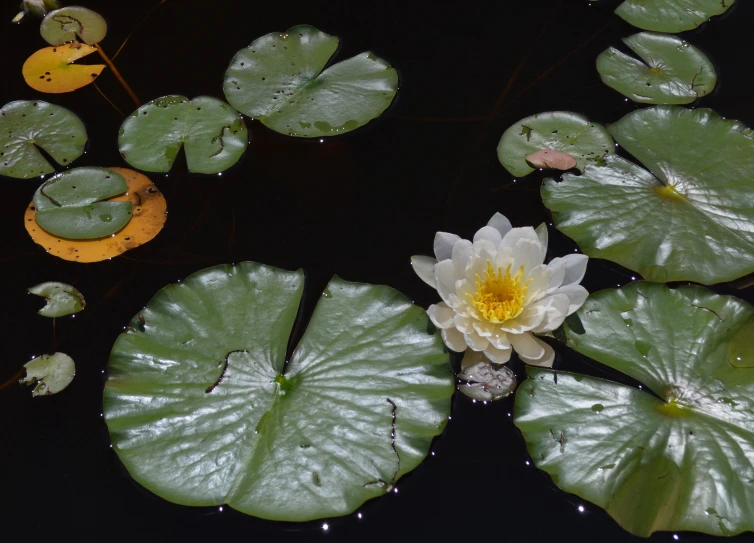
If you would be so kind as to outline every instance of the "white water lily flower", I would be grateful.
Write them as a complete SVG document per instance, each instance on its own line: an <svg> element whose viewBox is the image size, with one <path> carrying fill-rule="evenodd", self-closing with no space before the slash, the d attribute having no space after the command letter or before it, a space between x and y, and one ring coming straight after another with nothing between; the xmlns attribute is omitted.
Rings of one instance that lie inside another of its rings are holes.
<svg viewBox="0 0 754 543"><path fill-rule="evenodd" d="M536 230L530 227L513 228L506 217L497 212L486 225L475 234L473 242L445 232L437 232L434 243L435 258L424 256L412 256L412 265L418 276L439 292L443 302L430 306L427 312L449 349L459 352L470 350L482 353L493 363L507 363L514 349L524 362L533 365L551 367L554 359L554 350L533 334L548 335L583 304L588 295L587 290L579 284L585 273L588 257L582 254L571 254L544 264L547 246L547 231L544 225Z"/></svg>
<svg viewBox="0 0 754 543"><path fill-rule="evenodd" d="M50 11L57 9L61 6L58 0L23 0L21 4L21 11L13 18L12 23L19 23L27 13L31 14L38 17L42 17Z"/></svg>

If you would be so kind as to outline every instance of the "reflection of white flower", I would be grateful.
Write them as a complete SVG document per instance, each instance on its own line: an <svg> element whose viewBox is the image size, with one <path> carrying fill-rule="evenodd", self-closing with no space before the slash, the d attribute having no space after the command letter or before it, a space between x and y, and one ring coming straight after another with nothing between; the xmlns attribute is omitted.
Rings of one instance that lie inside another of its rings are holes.
<svg viewBox="0 0 754 543"><path fill-rule="evenodd" d="M561 325L566 316L576 311L586 300L588 293L579 283L584 276L588 257L581 254L571 254L544 264L547 245L547 228L513 228L507 218L497 212L486 225L476 233L472 242L453 234L437 232L434 243L436 259L424 256L412 256L412 266L421 279L438 290L443 302L429 307L428 315L439 329L448 348L458 352L471 351L482 352L494 363L506 363L514 349L525 363L551 367L554 359L554 350L532 334L548 334Z"/></svg>

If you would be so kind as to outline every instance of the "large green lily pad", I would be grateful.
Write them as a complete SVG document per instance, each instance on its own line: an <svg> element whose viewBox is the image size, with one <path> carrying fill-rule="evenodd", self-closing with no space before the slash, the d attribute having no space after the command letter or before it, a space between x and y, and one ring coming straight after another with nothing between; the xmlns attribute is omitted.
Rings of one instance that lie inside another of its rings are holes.
<svg viewBox="0 0 754 543"><path fill-rule="evenodd" d="M615 13L632 25L645 30L674 33L696 28L714 16L722 14L732 6L735 0L626 0L616 9Z"/></svg>
<svg viewBox="0 0 754 543"><path fill-rule="evenodd" d="M397 92L398 84L397 72L384 60L368 51L324 69L338 47L339 39L308 25L298 25L284 32L274 32L261 37L235 55L226 73L224 85L225 95L230 104L243 113L258 120L275 131L292 136L307 137L331 136L346 133L366 124L380 115L392 102Z"/></svg>
<svg viewBox="0 0 754 543"><path fill-rule="evenodd" d="M547 180L541 188L545 206L552 210L556 227L575 240L586 255L614 261L653 281L692 281L709 284L732 280L754 271L754 133L738 121L724 119L710 109L688 109L675 106L657 106L633 112L609 127L611 134L624 149L645 165L648 171L620 157L608 157L604 166L588 166L582 176L564 175L562 181Z"/></svg>
<svg viewBox="0 0 754 543"><path fill-rule="evenodd" d="M28 291L32 294L45 298L45 306L38 311L40 315L53 318L69 315L83 310L86 304L84 297L76 288L68 284L59 282L45 282L29 288Z"/></svg>
<svg viewBox="0 0 754 543"><path fill-rule="evenodd" d="M18 178L31 178L52 173L56 170L40 152L38 147L42 149L60 165L67 166L84 153L87 140L86 130L80 119L72 112L59 106L39 100L35 101L16 101L8 103L0 109L0 175Z"/></svg>
<svg viewBox="0 0 754 543"><path fill-rule="evenodd" d="M225 102L209 96L201 96L190 100L184 96L172 95L156 99L142 106L126 119L121 126L118 142L122 157L133 167L150 172L168 172L182 146L184 147L189 172L205 174L216 174L228 169L241 158L248 145L248 131L242 117Z"/></svg>
<svg viewBox="0 0 754 543"><path fill-rule="evenodd" d="M107 24L104 18L97 12L81 6L69 6L49 12L43 20L40 26L40 32L43 38L51 45L55 46L68 42L78 40L90 45L98 43L107 35Z"/></svg>
<svg viewBox="0 0 754 543"><path fill-rule="evenodd" d="M604 83L636 102L654 104L687 104L712 92L716 84L717 79L714 66L702 52L685 41L675 36L649 32L642 32L623 39L627 46L639 56L644 62L623 53L612 46L597 57L597 69Z"/></svg>
<svg viewBox="0 0 754 543"><path fill-rule="evenodd" d="M594 293L565 328L568 345L585 355L641 381L651 392L583 375L527 368L530 378L518 389L514 421L524 434L533 463L551 475L557 486L603 507L623 528L642 537L661 530L687 530L727 536L754 529L754 368L736 368L728 358L729 345L743 328L754 324L754 308L735 297L717 295L701 287L684 286L673 291L660 284L634 282L621 289ZM754 335L748 335L749 347L754 343Z"/></svg>
<svg viewBox="0 0 754 543"><path fill-rule="evenodd" d="M334 277L321 297L307 329L288 363L285 354L303 290L303 271L291 272L245 261L235 266L223 265L196 272L181 283L164 287L134 319L112 348L103 406L114 449L133 477L152 492L172 502L187 505L228 505L242 512L273 520L301 521L350 513L366 500L387 493L402 475L414 469L428 452L432 438L442 432L449 413L454 378L439 335L429 332L427 314L390 287L350 283Z"/></svg>
<svg viewBox="0 0 754 543"><path fill-rule="evenodd" d="M132 216L132 203L128 201L102 201L128 191L127 181L119 174L106 168L90 167L83 167L70 170L49 179L38 188L32 200L37 211L35 219L41 228L53 235L69 239L94 239L108 236L118 231L128 223Z"/></svg>
<svg viewBox="0 0 754 543"><path fill-rule="evenodd" d="M539 151L549 149L571 155L576 161L576 168L582 171L587 164L601 162L605 156L614 153L614 143L610 135L603 126L591 122L583 116L570 112L559 111L536 114L523 119L508 128L504 133L497 148L498 157L503 166L513 175L518 177L527 175L536 169L527 160L527 156Z"/></svg>

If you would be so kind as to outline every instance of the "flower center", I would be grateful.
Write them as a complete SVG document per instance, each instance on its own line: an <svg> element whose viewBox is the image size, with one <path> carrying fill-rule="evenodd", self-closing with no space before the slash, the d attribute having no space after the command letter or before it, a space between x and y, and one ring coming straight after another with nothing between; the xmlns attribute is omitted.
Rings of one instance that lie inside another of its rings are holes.
<svg viewBox="0 0 754 543"><path fill-rule="evenodd" d="M477 275L475 296L467 294L472 304L481 314L484 318L492 323L502 323L519 315L523 310L524 299L531 279L524 282L524 269L523 264L513 276L510 272L512 264L508 266L504 273L502 268L494 269L492 262L488 260L488 265L483 278Z"/></svg>

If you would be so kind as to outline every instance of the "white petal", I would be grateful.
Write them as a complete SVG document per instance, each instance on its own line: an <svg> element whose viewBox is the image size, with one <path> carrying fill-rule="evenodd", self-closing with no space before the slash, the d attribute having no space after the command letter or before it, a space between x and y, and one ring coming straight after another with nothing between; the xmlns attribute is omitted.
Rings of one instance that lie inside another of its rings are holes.
<svg viewBox="0 0 754 543"><path fill-rule="evenodd" d="M567 316L573 313L581 307L589 295L588 291L583 286L576 284L571 284L559 288L552 293L555 294L563 294L567 295L570 301L568 310L567 311Z"/></svg>
<svg viewBox="0 0 754 543"><path fill-rule="evenodd" d="M567 315L568 309L570 304L570 300L567 295L559 293L554 293L536 303L546 304L546 314L545 318L540 325L532 330L536 333L549 332L554 330L560 326Z"/></svg>
<svg viewBox="0 0 754 543"><path fill-rule="evenodd" d="M455 293L455 274L452 260L449 259L438 262L435 267L435 287L443 300L452 307L455 307L457 300Z"/></svg>
<svg viewBox="0 0 754 543"><path fill-rule="evenodd" d="M484 269L487 267L487 261L495 262L497 253L497 246L488 240L481 239L474 242L473 246L475 255L482 260Z"/></svg>
<svg viewBox="0 0 754 543"><path fill-rule="evenodd" d="M474 320L466 316L462 315L456 313L454 319L455 326L460 332L465 334L470 332L474 330L473 324Z"/></svg>
<svg viewBox="0 0 754 543"><path fill-rule="evenodd" d="M482 321L475 319L471 319L472 325L475 331L481 336L487 338L491 336L496 333L495 326L490 323L486 321Z"/></svg>
<svg viewBox="0 0 754 543"><path fill-rule="evenodd" d="M522 227L520 228L513 228L503 237L502 244L504 246L515 248L516 244L519 239L527 239L539 242L539 238L533 228L529 227Z"/></svg>
<svg viewBox="0 0 754 543"><path fill-rule="evenodd" d="M454 321L455 312L443 302L431 305L427 310L428 316L436 327L442 329L450 328L455 326Z"/></svg>
<svg viewBox="0 0 754 543"><path fill-rule="evenodd" d="M548 287L547 292L551 292L561 286L565 277L567 263L565 259L560 257L556 257L550 261L547 265L550 269L551 273L551 279Z"/></svg>
<svg viewBox="0 0 754 543"><path fill-rule="evenodd" d="M546 307L542 307L541 305L535 303L525 308L523 312L518 316L516 317L516 321L520 324L524 331L528 331L537 328L543 321L546 317Z"/></svg>
<svg viewBox="0 0 754 543"><path fill-rule="evenodd" d="M527 305L533 301L542 297L545 293L551 283L551 273L550 267L544 264L533 267L528 275L527 280L531 280L529 281L526 294L524 301L524 305Z"/></svg>
<svg viewBox="0 0 754 543"><path fill-rule="evenodd" d="M502 350L510 350L510 342L506 333L501 331L496 332L487 338L491 345L497 349Z"/></svg>
<svg viewBox="0 0 754 543"><path fill-rule="evenodd" d="M437 232L434 241L434 249L435 255L439 261L445 260L451 258L452 249L455 243L461 239L458 235L444 232Z"/></svg>
<svg viewBox="0 0 754 543"><path fill-rule="evenodd" d="M461 370L465 370L465 369L481 362L487 362L487 359L483 353L484 352L478 352L471 349L467 349L464 353L463 358L461 362Z"/></svg>
<svg viewBox="0 0 754 543"><path fill-rule="evenodd" d="M531 334L527 332L523 334L510 334L509 339L513 348L522 359L538 360L544 356L545 352L544 343L538 340Z"/></svg>
<svg viewBox="0 0 754 543"><path fill-rule="evenodd" d="M549 239L548 229L546 223L542 222L535 230L535 231L545 251L547 250Z"/></svg>
<svg viewBox="0 0 754 543"><path fill-rule="evenodd" d="M535 337L531 338L541 345L544 352L539 358L530 358L518 353L521 360L528 364L543 367L552 367L555 357L555 353L551 346Z"/></svg>
<svg viewBox="0 0 754 543"><path fill-rule="evenodd" d="M498 212L491 217L491 218L488 222L488 226L495 228L500 234L501 238L507 234L512 228L512 224L510 222L505 216Z"/></svg>
<svg viewBox="0 0 754 543"><path fill-rule="evenodd" d="M512 268L512 272L516 271L523 265L525 274L530 273L533 268L543 264L545 255L541 245L538 240L523 239L519 239L516 244L513 250L515 259Z"/></svg>
<svg viewBox="0 0 754 543"><path fill-rule="evenodd" d="M502 236L500 232L495 228L491 226L485 226L476 232L472 241L476 242L480 240L485 240L490 241L496 248L502 240Z"/></svg>
<svg viewBox="0 0 754 543"><path fill-rule="evenodd" d="M443 340L448 348L453 351L460 352L464 352L467 347L464 337L464 335L454 328L450 328L446 329L441 329L441 333Z"/></svg>
<svg viewBox="0 0 754 543"><path fill-rule="evenodd" d="M415 272L419 277L419 278L432 287L435 288L434 268L437 262L437 259L427 256L419 255L411 256L411 264Z"/></svg>
<svg viewBox="0 0 754 543"><path fill-rule="evenodd" d="M501 246L498 250L495 261L494 260L493 264L496 270L498 269L507 270L509 265L512 267L514 263L513 248L505 246ZM511 273L516 273L513 269Z"/></svg>
<svg viewBox="0 0 754 543"><path fill-rule="evenodd" d="M477 254L474 254L467 267L465 274L465 278L474 285L474 290L472 294L476 294L476 280L477 276L484 278L484 273L487 269L487 260L483 257Z"/></svg>
<svg viewBox="0 0 754 543"><path fill-rule="evenodd" d="M566 270L565 277L562 284L563 286L567 285L580 283L585 274L586 268L588 261L588 256L581 254L569 254L564 257L566 264Z"/></svg>
<svg viewBox="0 0 754 543"><path fill-rule="evenodd" d="M489 343L486 339L480 336L473 330L471 332L464 334L465 341L468 346L474 350L479 351L485 350L488 347Z"/></svg>
<svg viewBox="0 0 754 543"><path fill-rule="evenodd" d="M490 344L484 351L484 353L493 363L503 364L508 362L512 353L512 349L498 349Z"/></svg>
<svg viewBox="0 0 754 543"><path fill-rule="evenodd" d="M465 276L467 267L474 253L473 246L469 240L464 240L460 240L453 246L451 258L454 264L456 275L459 278Z"/></svg>

